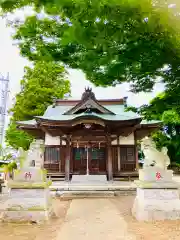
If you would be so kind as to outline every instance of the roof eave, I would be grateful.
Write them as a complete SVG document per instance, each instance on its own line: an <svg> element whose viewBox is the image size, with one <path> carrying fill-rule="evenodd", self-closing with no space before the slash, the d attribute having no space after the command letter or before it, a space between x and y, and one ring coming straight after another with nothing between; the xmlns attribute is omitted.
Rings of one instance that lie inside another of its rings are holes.
<svg viewBox="0 0 180 240"><path fill-rule="evenodd" d="M162 125L162 121L156 121L158 122L149 123L151 122L147 123L149 122L145 123L141 123L141 127L160 127Z"/></svg>
<svg viewBox="0 0 180 240"><path fill-rule="evenodd" d="M143 119L139 117L135 118L123 119L122 120L116 119L118 120L114 119L105 119L98 116L91 115L93 116L88 115L86 116L79 116L75 117L72 119L65 120L55 119L51 119L37 116L35 117L37 121L44 122L66 122L66 123L78 120L79 119L99 119L104 121L105 122L122 122L126 121L127 122L136 120L140 123L142 120Z"/></svg>

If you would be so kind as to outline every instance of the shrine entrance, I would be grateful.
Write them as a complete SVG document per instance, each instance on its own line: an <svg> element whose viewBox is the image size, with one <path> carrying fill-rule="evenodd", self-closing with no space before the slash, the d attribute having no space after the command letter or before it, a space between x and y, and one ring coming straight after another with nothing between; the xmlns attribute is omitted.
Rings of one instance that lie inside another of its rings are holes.
<svg viewBox="0 0 180 240"><path fill-rule="evenodd" d="M85 145L82 147L73 147L72 152L73 172L76 174L86 175L91 174L105 174L106 172L106 150L105 146L101 147L95 146L89 146Z"/></svg>

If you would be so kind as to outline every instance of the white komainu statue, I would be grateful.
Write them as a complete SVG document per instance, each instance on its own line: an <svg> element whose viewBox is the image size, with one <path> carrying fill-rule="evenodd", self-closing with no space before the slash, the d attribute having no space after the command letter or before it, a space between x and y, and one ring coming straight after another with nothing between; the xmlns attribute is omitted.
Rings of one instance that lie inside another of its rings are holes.
<svg viewBox="0 0 180 240"><path fill-rule="evenodd" d="M41 168L43 164L43 150L42 145L43 147L43 142L40 140L36 140L32 142L28 151L25 151L21 148L19 148L18 153L20 164L22 169L22 165L24 167L39 167Z"/></svg>
<svg viewBox="0 0 180 240"><path fill-rule="evenodd" d="M151 138L147 137L146 136L143 140L142 138L141 147L141 148L145 156L144 164L143 168L146 168L150 166L154 166L158 167L162 169L167 169L168 165L169 167L170 161L169 157L167 154L167 148L165 147L162 148L161 151L157 150L155 144Z"/></svg>

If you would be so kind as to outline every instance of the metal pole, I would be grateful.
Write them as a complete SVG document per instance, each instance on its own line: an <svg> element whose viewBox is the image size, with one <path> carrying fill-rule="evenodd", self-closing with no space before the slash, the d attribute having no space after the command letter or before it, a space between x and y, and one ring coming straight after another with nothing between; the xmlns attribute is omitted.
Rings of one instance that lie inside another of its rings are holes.
<svg viewBox="0 0 180 240"><path fill-rule="evenodd" d="M7 77L8 78L4 78L1 74L0 79L0 144L3 144L5 128L6 117L7 111L7 104L9 88L9 73Z"/></svg>
<svg viewBox="0 0 180 240"><path fill-rule="evenodd" d="M5 130L6 117L7 113L7 103L8 99L9 87L9 73L7 79L5 86L5 90L4 103L4 122L2 132L3 130L2 141L4 140Z"/></svg>

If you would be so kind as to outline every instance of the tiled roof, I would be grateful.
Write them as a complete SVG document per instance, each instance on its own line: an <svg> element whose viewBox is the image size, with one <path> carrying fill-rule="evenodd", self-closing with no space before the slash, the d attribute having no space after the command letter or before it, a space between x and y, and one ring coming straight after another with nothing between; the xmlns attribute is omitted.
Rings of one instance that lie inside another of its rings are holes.
<svg viewBox="0 0 180 240"><path fill-rule="evenodd" d="M36 116L36 118L53 121L66 121L71 120L82 117L87 117L87 116L91 117L95 117L108 121L127 121L135 119L140 119L141 117L135 113L130 111L126 112L125 109L124 105L116 105L112 104L114 105L101 105L103 106L115 114L116 115L108 114L86 113L86 112L80 114L62 115L73 107L72 105L68 105L62 106L60 105L53 107L53 105L49 106L45 112L43 116ZM32 120L24 121L20 121L16 123L20 125L24 125L35 126L36 124L36 120L34 119ZM141 124L143 125L156 124L162 122L160 121L148 121L142 120Z"/></svg>
<svg viewBox="0 0 180 240"><path fill-rule="evenodd" d="M72 104L71 106L59 106L53 107L52 105L48 107L43 116L45 117L61 115L61 114L65 114L64 113L72 108ZM125 112L125 107L122 105L103 105L103 107L107 108L107 109L116 114L124 115L130 117L135 118L133 117L138 117L138 115L136 113L132 112L128 111L130 112Z"/></svg>
<svg viewBox="0 0 180 240"><path fill-rule="evenodd" d="M72 120L77 118L84 117L96 117L104 120L111 121L123 121L135 119L139 119L141 117L137 116L133 116L135 117L129 116L124 113L124 115L116 114L117 115L107 114L87 113L82 113L80 114L66 115L58 114L50 116L38 116L36 117L42 119L47 120L64 121Z"/></svg>

